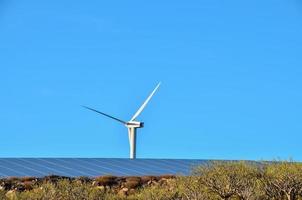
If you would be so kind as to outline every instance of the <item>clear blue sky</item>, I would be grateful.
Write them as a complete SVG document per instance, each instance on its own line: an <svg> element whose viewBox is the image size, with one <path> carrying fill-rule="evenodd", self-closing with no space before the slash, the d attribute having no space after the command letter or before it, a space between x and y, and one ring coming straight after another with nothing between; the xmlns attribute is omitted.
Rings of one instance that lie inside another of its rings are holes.
<svg viewBox="0 0 302 200"><path fill-rule="evenodd" d="M138 158L189 158L212 159L261 159L292 158L296 160L302 160L302 6L300 0L258 0L244 1L240 0L170 1L73 1L69 0L35 1L0 0L0 103L1 107L0 122L0 157L129 157L127 129L116 122L84 109L80 105L90 106L126 120L130 118L159 81L163 85L139 118L145 122L145 127L138 132Z"/></svg>

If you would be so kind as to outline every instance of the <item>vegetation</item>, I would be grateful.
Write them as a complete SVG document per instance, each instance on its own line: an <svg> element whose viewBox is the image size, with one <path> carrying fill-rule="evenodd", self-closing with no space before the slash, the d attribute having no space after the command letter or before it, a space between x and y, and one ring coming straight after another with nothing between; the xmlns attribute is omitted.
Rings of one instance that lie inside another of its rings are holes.
<svg viewBox="0 0 302 200"><path fill-rule="evenodd" d="M104 199L115 200L216 200L302 200L302 163L288 162L255 163L247 162L214 162L204 165L198 167L193 170L191 176L158 176L126 177L104 176L92 179L85 177L72 178L55 176L50 176L39 179L34 177L30 177L18 178L14 177L0 180L0 199L17 200L75 200L79 199L84 200L100 200Z"/></svg>

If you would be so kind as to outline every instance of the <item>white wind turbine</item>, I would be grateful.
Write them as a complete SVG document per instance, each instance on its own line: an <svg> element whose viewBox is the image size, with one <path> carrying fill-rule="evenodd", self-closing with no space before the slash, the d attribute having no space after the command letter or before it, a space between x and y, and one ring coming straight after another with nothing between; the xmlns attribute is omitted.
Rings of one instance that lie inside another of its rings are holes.
<svg viewBox="0 0 302 200"><path fill-rule="evenodd" d="M115 120L125 125L128 129L128 133L130 149L130 159L135 159L136 157L136 138L137 128L141 128L144 127L144 123L142 122L136 121L136 119L141 113L144 109L152 97L159 87L161 83L160 82L148 97L138 110L129 121L125 121L109 115L94 109L86 106L82 106L85 108L98 113Z"/></svg>

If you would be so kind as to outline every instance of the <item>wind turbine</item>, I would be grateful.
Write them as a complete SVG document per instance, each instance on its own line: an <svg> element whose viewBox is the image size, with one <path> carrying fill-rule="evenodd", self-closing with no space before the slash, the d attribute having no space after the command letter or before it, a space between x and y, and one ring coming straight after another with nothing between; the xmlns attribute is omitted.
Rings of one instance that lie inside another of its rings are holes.
<svg viewBox="0 0 302 200"><path fill-rule="evenodd" d="M137 128L142 128L144 127L144 123L136 120L138 116L139 116L153 96L158 89L161 83L158 83L158 84L152 92L141 106L129 121L125 121L112 116L94 109L86 106L82 106L85 108L98 113L105 116L117 121L123 124L127 127L128 131L129 142L130 148L130 159L135 159L136 157L136 138Z"/></svg>

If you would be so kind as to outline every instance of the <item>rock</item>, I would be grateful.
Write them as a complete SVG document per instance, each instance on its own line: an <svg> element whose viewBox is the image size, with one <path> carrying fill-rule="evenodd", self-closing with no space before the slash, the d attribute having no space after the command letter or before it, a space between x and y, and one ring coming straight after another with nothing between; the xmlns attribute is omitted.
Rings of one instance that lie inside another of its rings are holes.
<svg viewBox="0 0 302 200"><path fill-rule="evenodd" d="M155 181L158 179L154 176L142 176L141 179L142 184L147 184L151 181Z"/></svg>
<svg viewBox="0 0 302 200"><path fill-rule="evenodd" d="M123 196L127 196L128 194L129 189L127 188L122 188L118 193L118 195Z"/></svg>
<svg viewBox="0 0 302 200"><path fill-rule="evenodd" d="M32 190L34 186L35 182L27 181L25 182L23 182L23 183L25 190L28 190L26 191L31 190Z"/></svg>
<svg viewBox="0 0 302 200"><path fill-rule="evenodd" d="M106 189L105 186L97 186L97 189L101 190L105 190Z"/></svg>
<svg viewBox="0 0 302 200"><path fill-rule="evenodd" d="M131 195L132 195L136 193L136 190L134 189L130 189L128 193L126 194Z"/></svg>
<svg viewBox="0 0 302 200"><path fill-rule="evenodd" d="M94 180L92 183L93 186L98 186L98 182Z"/></svg>
<svg viewBox="0 0 302 200"><path fill-rule="evenodd" d="M8 199L13 200L13 199L17 199L16 192L15 190L9 190L5 195Z"/></svg>
<svg viewBox="0 0 302 200"><path fill-rule="evenodd" d="M77 178L76 177L76 181L79 183L90 183L93 181L88 177L82 176Z"/></svg>
<svg viewBox="0 0 302 200"><path fill-rule="evenodd" d="M166 184L168 179L164 178L162 178L158 181L159 185L165 185Z"/></svg>

